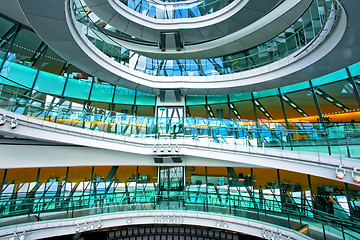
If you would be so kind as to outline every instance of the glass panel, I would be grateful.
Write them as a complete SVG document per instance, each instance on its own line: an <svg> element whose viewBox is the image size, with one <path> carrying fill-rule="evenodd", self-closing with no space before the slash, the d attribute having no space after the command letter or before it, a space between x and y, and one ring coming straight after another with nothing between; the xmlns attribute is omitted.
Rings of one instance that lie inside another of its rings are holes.
<svg viewBox="0 0 360 240"><path fill-rule="evenodd" d="M205 97L206 96L186 96L186 104L187 106L198 105L202 105L200 104L204 105L206 104Z"/></svg>
<svg viewBox="0 0 360 240"><path fill-rule="evenodd" d="M91 86L92 83L86 81L69 78L68 80L64 94L64 97L77 98L77 99L88 100Z"/></svg>
<svg viewBox="0 0 360 240"><path fill-rule="evenodd" d="M137 95L136 98L136 105L140 105L155 106L155 98L156 100L155 96L142 96Z"/></svg>
<svg viewBox="0 0 360 240"><path fill-rule="evenodd" d="M37 91L55 95L60 96L62 94L65 83L66 77L61 76L46 72L40 71L36 82L34 88L34 90L38 90Z"/></svg>
<svg viewBox="0 0 360 240"><path fill-rule="evenodd" d="M93 84L93 86L90 99L92 101L104 102L111 103L112 101L114 90L114 86L102 84Z"/></svg>
<svg viewBox="0 0 360 240"><path fill-rule="evenodd" d="M123 88L117 87L115 91L115 96L114 103L121 104L129 104L133 105L135 100L135 92L131 90L128 90Z"/></svg>

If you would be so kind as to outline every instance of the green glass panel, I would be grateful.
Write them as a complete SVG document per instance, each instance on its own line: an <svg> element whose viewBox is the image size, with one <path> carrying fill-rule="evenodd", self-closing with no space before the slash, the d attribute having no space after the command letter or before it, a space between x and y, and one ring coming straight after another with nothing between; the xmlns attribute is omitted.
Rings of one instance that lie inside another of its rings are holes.
<svg viewBox="0 0 360 240"><path fill-rule="evenodd" d="M359 62L357 63L356 63L348 67L348 68L350 72L351 76L354 76L352 77L360 75L360 62Z"/></svg>
<svg viewBox="0 0 360 240"><path fill-rule="evenodd" d="M229 96L230 98L230 102L235 102L239 101L250 100L251 98L251 93L241 93L237 94L234 94Z"/></svg>
<svg viewBox="0 0 360 240"><path fill-rule="evenodd" d="M301 90L310 88L310 85L308 81L304 82L302 82L300 83L287 86L281 88L281 92L283 93L287 93L299 91Z"/></svg>
<svg viewBox="0 0 360 240"><path fill-rule="evenodd" d="M220 96L209 96L207 97L208 103L209 104L227 103L228 102L227 95L224 95Z"/></svg>
<svg viewBox="0 0 360 240"><path fill-rule="evenodd" d="M31 88L36 75L37 69L35 69L18 64L13 62L9 62L7 61L4 65L2 71L1 70L1 75L15 82L25 86L29 88Z"/></svg>
<svg viewBox="0 0 360 240"><path fill-rule="evenodd" d="M69 78L67 83L64 95L64 97L67 97L79 99L88 100L90 90L91 86L91 82L70 78Z"/></svg>
<svg viewBox="0 0 360 240"><path fill-rule="evenodd" d="M323 76L318 78L313 79L312 82L313 86L318 86L323 85L341 80L348 78L348 77L347 73L345 69L342 69L337 71Z"/></svg>
<svg viewBox="0 0 360 240"><path fill-rule="evenodd" d="M92 101L102 102L111 103L114 91L114 86L109 85L95 84L94 83L90 99Z"/></svg>
<svg viewBox="0 0 360 240"><path fill-rule="evenodd" d="M155 96L137 96L136 101L136 105L143 105L154 106L155 104Z"/></svg>
<svg viewBox="0 0 360 240"><path fill-rule="evenodd" d="M41 71L38 76L36 83L34 87L34 90L45 93L55 95L61 96L64 86L66 78L66 77L46 72Z"/></svg>
<svg viewBox="0 0 360 240"><path fill-rule="evenodd" d="M187 106L196 105L204 105L206 104L205 97L206 96L186 96L186 104Z"/></svg>

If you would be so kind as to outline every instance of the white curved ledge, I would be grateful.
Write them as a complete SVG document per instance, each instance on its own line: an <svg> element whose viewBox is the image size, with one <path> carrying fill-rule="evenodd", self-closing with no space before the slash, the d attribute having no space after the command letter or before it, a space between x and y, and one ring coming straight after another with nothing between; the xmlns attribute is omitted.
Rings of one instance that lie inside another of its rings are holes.
<svg viewBox="0 0 360 240"><path fill-rule="evenodd" d="M263 238L264 232L278 236L286 237L286 239L308 240L313 239L294 230L268 223L246 218L236 217L220 214L176 210L172 211L166 211L155 210L151 211L135 211L101 214L92 215L83 217L51 220L21 224L14 226L4 227L0 228L0 239L9 239L14 233L20 235L26 233L26 239L33 239L46 238L65 235L76 234L76 233L90 231L96 229L104 229L113 227L124 226L154 224L170 224L194 226L206 227L242 233ZM219 224L220 221L227 224Z"/></svg>
<svg viewBox="0 0 360 240"><path fill-rule="evenodd" d="M145 56L151 57L155 59L205 59L210 57L230 55L235 52L239 52L259 45L275 37L293 24L294 20L302 16L305 10L309 7L313 0L297 0L295 1L285 1L265 16L237 31L228 35L208 42L191 45L186 45L179 51L175 52L167 51L163 52L159 47L146 46L125 41L111 37L114 41L127 48ZM197 23L191 23L189 27L197 28Z"/></svg>
<svg viewBox="0 0 360 240"><path fill-rule="evenodd" d="M337 45L342 38L345 32L347 23L347 18L343 8L341 13L338 17L338 21L332 32L330 31L335 23L335 18L326 22L327 24L319 37L309 44L305 52L301 49L293 54L278 61L255 69L237 73L225 75L221 75L192 77L175 76L171 77L149 75L129 68L115 61L103 53L92 44L77 26L75 26L73 13L67 12L67 23L72 34L79 47L86 53L86 55L105 69L121 77L115 84L121 85L121 82L125 80L151 88L155 88L176 89L176 88L183 89L185 85L189 89L200 89L206 87L207 90L212 89L216 89L248 87L277 79L302 69L311 65L325 56Z"/></svg>

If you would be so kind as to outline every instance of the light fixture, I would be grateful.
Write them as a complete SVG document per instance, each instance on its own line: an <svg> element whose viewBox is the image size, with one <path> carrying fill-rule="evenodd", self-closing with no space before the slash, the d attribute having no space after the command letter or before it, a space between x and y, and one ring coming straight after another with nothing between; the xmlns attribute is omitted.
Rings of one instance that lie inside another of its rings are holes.
<svg viewBox="0 0 360 240"><path fill-rule="evenodd" d="M16 240L17 238L17 234L15 232L12 236L11 234L10 240Z"/></svg>
<svg viewBox="0 0 360 240"><path fill-rule="evenodd" d="M75 229L76 232L80 232L81 229L79 224L78 223Z"/></svg>
<svg viewBox="0 0 360 240"><path fill-rule="evenodd" d="M264 229L263 228L262 237L265 239L267 239L268 235L266 230Z"/></svg>
<svg viewBox="0 0 360 240"><path fill-rule="evenodd" d="M19 236L19 240L25 240L26 234L25 229Z"/></svg>
<svg viewBox="0 0 360 240"><path fill-rule="evenodd" d="M360 183L360 172L358 168L354 167L352 173L353 181L356 183Z"/></svg>
<svg viewBox="0 0 360 240"><path fill-rule="evenodd" d="M4 125L6 121L6 116L4 115L0 115L0 126Z"/></svg>
<svg viewBox="0 0 360 240"><path fill-rule="evenodd" d="M13 118L10 123L10 125L11 129L12 129L16 128L18 124L18 120L15 118Z"/></svg>
<svg viewBox="0 0 360 240"><path fill-rule="evenodd" d="M345 175L345 169L341 168L343 167L343 165L339 165L338 169L337 167L336 170L336 178L341 179L343 179Z"/></svg>

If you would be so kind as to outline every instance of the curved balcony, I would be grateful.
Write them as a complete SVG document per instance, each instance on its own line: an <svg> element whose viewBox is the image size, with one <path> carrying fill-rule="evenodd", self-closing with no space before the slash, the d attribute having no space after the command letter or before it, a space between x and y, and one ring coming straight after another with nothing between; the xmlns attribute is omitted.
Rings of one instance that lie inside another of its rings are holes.
<svg viewBox="0 0 360 240"><path fill-rule="evenodd" d="M230 22L221 22L217 24L209 22L208 28L201 26L197 26L192 22L187 26L177 26L173 24L166 27L160 26L156 29L151 29L145 22L135 27L133 23L125 24L128 20L118 20L121 24L121 26L114 22L114 17L109 20L112 24L109 24L100 17L81 1L74 1L78 8L83 8L83 13L92 21L92 25L95 24L100 32L108 36L102 39L110 38L121 46L140 54L155 59L168 59L172 61L178 59L187 59L208 58L214 56L223 56L248 50L256 49L256 47L269 41L279 34L283 33L286 29L297 31L293 29L294 22L303 20L298 20L311 5L312 0L308 0L299 2L295 1L294 2L286 1L265 16L247 25L244 19L237 19L234 23ZM166 44L160 42L160 36L166 31L177 31L179 40L176 51L166 50ZM305 14L303 26L307 26L307 34L317 36L319 29L311 29L312 23L309 16L310 10L306 16ZM229 25L235 30L217 35L217 29L228 29L223 25ZM327 16L327 6L323 3L321 12ZM313 13L314 17L312 21L319 21L319 14ZM236 13L244 18L248 18L248 14L241 12ZM195 39L198 31L200 31L201 39ZM128 34L138 37L123 38ZM85 25L90 26L88 22L84 22ZM303 25L297 23L297 28ZM236 26L240 24L236 22L242 22L241 26ZM99 11L101 16L104 11ZM317 22L313 24L320 26ZM314 31L312 34L309 29ZM161 49L157 46L160 45Z"/></svg>
<svg viewBox="0 0 360 240"><path fill-rule="evenodd" d="M0 128L2 134L7 136L12 135L30 138L62 142L66 139L65 143L108 149L134 154L141 153L145 156L150 156L146 161L151 161L154 154L161 156L171 154L212 159L216 156L215 165L225 161L238 163L253 164L264 167L272 167L281 165L284 161L289 162L284 168L296 172L302 171L327 178L334 179L336 167L343 164L345 170L350 172L360 164L357 160L358 152L359 127L354 123L342 124L309 124L302 130L294 130L286 128L283 123L272 122L270 126L263 124L260 128L248 122L235 121L220 119L143 117L123 114L103 109L94 111L86 108L61 107L54 105L46 106L45 102L22 94L3 85L1 107L7 110L1 110L2 119L10 123ZM351 175L348 173L344 181L352 183ZM234 153L244 156L241 160L234 158ZM300 169L305 163L309 167L306 169ZM263 161L265 157L268 161Z"/></svg>
<svg viewBox="0 0 360 240"><path fill-rule="evenodd" d="M354 220L347 219L348 213L338 207L338 214L344 217L339 217L313 208L311 198L295 197L282 198L279 188L264 192L253 191L252 187L240 187L193 185L188 185L182 190L176 191L172 190L166 191L161 184L131 182L127 184L114 181L92 180L78 183L65 182L51 182L40 184L35 182L22 184L30 189L27 193L22 187L16 195L11 194L11 184L5 186L0 202L0 216L1 222L0 237L10 237L15 234L22 235L48 237L52 235L55 227L58 235L79 233L91 230L127 225L158 224L166 224L207 226L237 232L243 232L263 238L270 239L275 236L290 239L320 239L324 237L331 239L359 239L359 224ZM13 229L15 223L17 229ZM111 219L116 222L110 223Z"/></svg>
<svg viewBox="0 0 360 240"><path fill-rule="evenodd" d="M311 23L316 23L313 18L302 18L307 19L312 32L312 38L307 41L306 38L300 40L295 37L301 35L305 37L303 25L302 23L296 26L302 26L293 33L290 33L289 38L286 38L287 34L283 33L273 40L260 47L255 48L253 54L250 50L245 52L221 58L192 60L156 60L133 53L126 48L121 47L119 48L114 47L114 39L109 37L98 30L91 20L83 12L83 8L73 3L73 18L78 19L75 23L77 26L75 31L81 31L80 38L86 36L85 45L94 44L100 52L101 51L107 55L107 64L118 62L112 65L118 69L127 69L123 76L128 80L130 79L138 84L145 84L149 86L160 83L163 88L176 88L186 82L190 85L198 86L205 81L207 88L216 88L216 86L229 87L249 85L249 81L245 81L236 77L244 78L250 72L258 72L257 81L264 80L265 73L270 74L275 71L282 72L288 67L294 71L294 65L303 68L305 63L301 61L311 54L311 58L315 57L313 52L319 51L318 46L327 44L319 44L329 35L341 38L343 32L339 34L329 34L335 23L338 15L341 8L335 6L333 1L329 6L332 11L326 11L325 5L322 11L318 12L318 18L319 28L315 29ZM316 0L314 7L309 9L304 16L314 10L318 11ZM284 34L285 38L283 48L278 43ZM230 77L220 78L217 74L231 75ZM178 76L189 76L190 82L183 78ZM326 52L332 49L327 45ZM316 55L316 58L321 57L321 55ZM307 62L306 65L311 64L311 62ZM124 64L126 67L119 67ZM146 73L143 75L138 72ZM284 50L279 52L280 48ZM289 44L293 41L294 44Z"/></svg>
<svg viewBox="0 0 360 240"><path fill-rule="evenodd" d="M150 41L160 41L160 33L166 30L171 31L180 31L181 41L188 42L196 42L207 41L228 35L242 28L251 24L265 15L277 6L278 0L269 0L260 4L256 1L240 0L230 1L230 4L226 5L229 1L219 2L210 2L218 6L210 8L200 6L200 12L198 6L193 9L182 9L174 10L174 4L185 4L181 2L177 3L157 4L158 8L157 10L144 1L127 1L126 5L118 1L100 1L86 0L85 2L90 10L110 25L123 32ZM296 10L299 15L304 12L306 8L306 4L299 4L303 7ZM299 17L295 13L291 23ZM220 10L214 11L220 7ZM164 14L163 18L159 16ZM163 12L166 7L167 11ZM207 5L210 1L204 4Z"/></svg>
<svg viewBox="0 0 360 240"><path fill-rule="evenodd" d="M149 18L160 19L173 19L196 18L212 14L230 5L235 0L196 0L171 2L159 1L153 1L115 0L114 3L117 4L122 4L137 13Z"/></svg>

